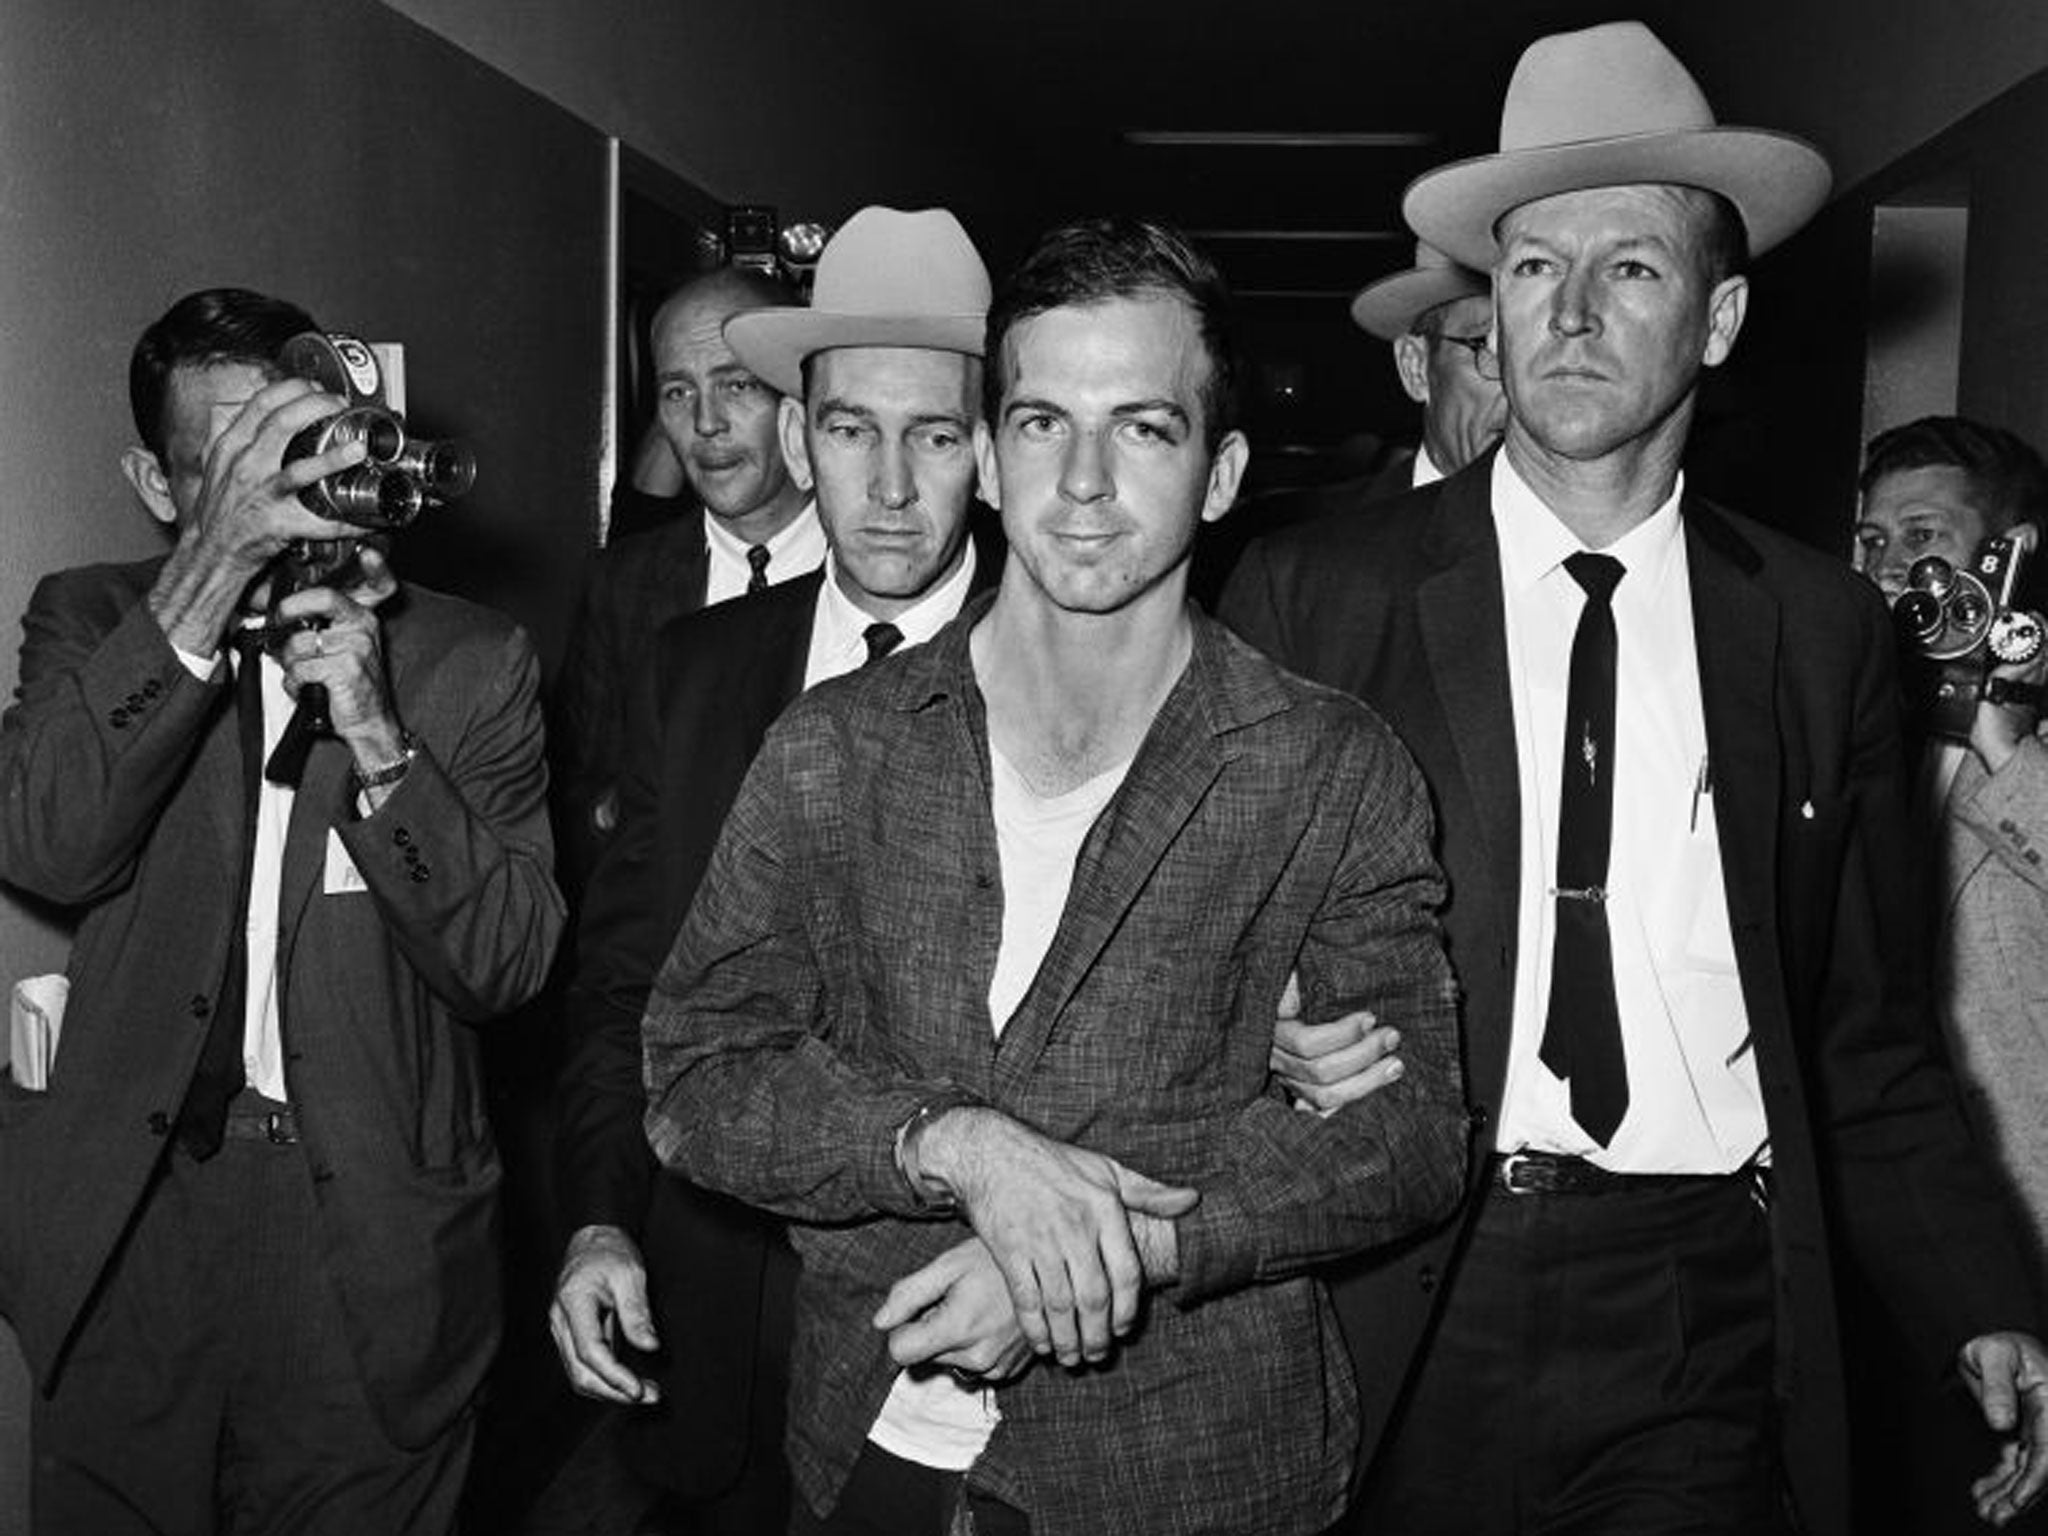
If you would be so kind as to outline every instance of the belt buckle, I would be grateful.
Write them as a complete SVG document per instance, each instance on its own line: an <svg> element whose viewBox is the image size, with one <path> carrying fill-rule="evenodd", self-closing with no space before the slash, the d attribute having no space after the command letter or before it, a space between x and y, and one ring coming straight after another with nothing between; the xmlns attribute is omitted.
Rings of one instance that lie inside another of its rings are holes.
<svg viewBox="0 0 2048 1536"><path fill-rule="evenodd" d="M1521 1195L1537 1192L1536 1185L1519 1183L1521 1169L1531 1161L1525 1148L1505 1155L1499 1162L1497 1176L1500 1187L1507 1193Z"/></svg>

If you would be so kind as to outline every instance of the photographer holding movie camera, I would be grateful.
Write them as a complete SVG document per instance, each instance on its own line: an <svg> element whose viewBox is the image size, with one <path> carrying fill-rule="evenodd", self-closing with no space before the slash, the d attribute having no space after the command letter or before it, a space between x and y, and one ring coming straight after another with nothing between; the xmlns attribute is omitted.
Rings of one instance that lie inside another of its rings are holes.
<svg viewBox="0 0 2048 1536"><path fill-rule="evenodd" d="M211 1528L215 1510L232 1510L238 1532L449 1531L474 1438L474 1399L499 1333L496 1149L488 1129L476 1028L538 991L563 921L550 863L535 654L523 633L501 615L393 578L384 538L432 500L462 493L471 471L460 449L411 440L366 347L320 331L297 307L239 289L188 294L143 333L130 364L130 396L140 440L122 470L144 508L176 533L167 558L62 571L40 583L25 621L18 696L0 723L0 878L78 912L66 1003L46 1075L14 1069L0 1085L0 1300L40 1385L32 1416L37 1531L94 1534Z"/></svg>
<svg viewBox="0 0 2048 1536"><path fill-rule="evenodd" d="M2042 737L2041 703L2048 662L2040 618L2025 600L2025 567L2048 520L2048 468L2034 449L2010 432L1962 418L1930 416L1882 433L1869 444L1860 484L1855 563L1893 605L1910 738L1922 743L1913 809L1925 850L1922 887L1930 906L1934 981L1949 1045L1972 1117L2028 1214L2036 1273L2048 1276L2048 865L2048 741Z"/></svg>
<svg viewBox="0 0 2048 1536"><path fill-rule="evenodd" d="M2038 550L2042 522L2048 514L2048 472L2036 451L2011 433L1961 418L1927 417L1882 433L1870 443L1859 484L1861 500L1855 550L1856 568L1881 588L1892 609L1901 647L1909 730L1923 737L1970 744L1985 768L1995 774L2024 741L2033 739L2041 711L2043 675L2048 675L2043 619L2020 602L2025 564Z"/></svg>
<svg viewBox="0 0 2048 1536"><path fill-rule="evenodd" d="M2048 518L2048 466L2031 446L2008 431L1959 417L1928 417L1888 430L1870 441L1861 475L1854 561L1892 605L1909 742L1920 744L1913 808L1932 987L1964 1108L2024 1217L2023 1244L2038 1279L2048 1279L2048 862L2048 745L2040 715L2048 653L2029 580ZM1896 1383L1877 1379L1860 1409L1881 1427L1865 1449L1874 1478L1901 1477L1899 1496L1909 1501L1954 1482L1941 1466L1965 1467L1983 1454L1959 1411L1896 1393ZM1945 1530L1950 1516L1939 1502L1902 1504L1906 1529Z"/></svg>

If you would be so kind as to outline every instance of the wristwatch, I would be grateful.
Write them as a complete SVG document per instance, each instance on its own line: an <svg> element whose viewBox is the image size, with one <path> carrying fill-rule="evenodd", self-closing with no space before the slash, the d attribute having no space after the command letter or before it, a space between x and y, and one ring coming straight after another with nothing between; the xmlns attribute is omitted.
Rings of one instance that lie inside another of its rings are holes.
<svg viewBox="0 0 2048 1536"><path fill-rule="evenodd" d="M355 766L351 771L357 793L394 785L404 778L413 760L424 747L422 741L407 729L400 732L401 753L399 757L390 763L367 771Z"/></svg>

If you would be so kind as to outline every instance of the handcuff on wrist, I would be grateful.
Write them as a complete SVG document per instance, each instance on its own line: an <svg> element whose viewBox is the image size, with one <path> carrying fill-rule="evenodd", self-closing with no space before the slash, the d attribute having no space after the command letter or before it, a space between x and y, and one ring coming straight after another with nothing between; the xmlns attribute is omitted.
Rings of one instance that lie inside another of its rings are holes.
<svg viewBox="0 0 2048 1536"><path fill-rule="evenodd" d="M908 1158L913 1142L933 1120L953 1109L980 1106L981 1100L963 1090L946 1090L921 1100L895 1130L893 1141L894 1164L899 1175L921 1214L948 1216L958 1212L958 1200L950 1190L912 1173Z"/></svg>

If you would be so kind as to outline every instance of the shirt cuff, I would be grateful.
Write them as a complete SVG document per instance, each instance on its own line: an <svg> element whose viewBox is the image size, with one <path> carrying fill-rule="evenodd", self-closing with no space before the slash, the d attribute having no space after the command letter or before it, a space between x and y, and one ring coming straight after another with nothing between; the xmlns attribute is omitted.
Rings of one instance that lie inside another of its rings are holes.
<svg viewBox="0 0 2048 1536"><path fill-rule="evenodd" d="M205 681L211 678L220 660L219 651L202 657L173 644L172 648L179 661L196 680Z"/></svg>

